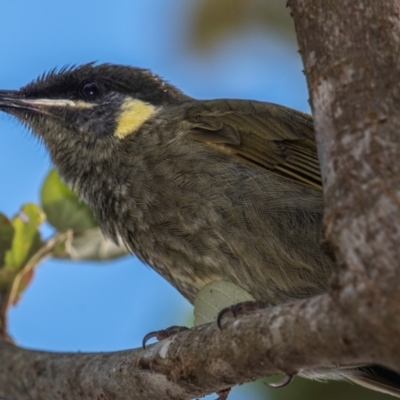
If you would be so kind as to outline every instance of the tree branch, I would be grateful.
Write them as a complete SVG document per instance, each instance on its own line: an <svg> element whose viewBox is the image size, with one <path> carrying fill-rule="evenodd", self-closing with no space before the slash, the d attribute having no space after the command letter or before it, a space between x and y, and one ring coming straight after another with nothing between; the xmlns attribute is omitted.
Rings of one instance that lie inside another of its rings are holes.
<svg viewBox="0 0 400 400"><path fill-rule="evenodd" d="M400 4L398 0L379 2L372 0L349 0L338 2L334 0L289 0L294 20L311 98L324 185L326 208L325 220L327 237L335 250L340 270L332 288L342 311L342 321L348 326L348 332L362 326L366 333L363 337L351 336L360 342L363 354L379 363L400 372L400 352L396 338L400 332L399 308L400 286L400 143L399 139L400 119L398 108L400 97L399 85L400 67L398 60L400 36L399 12Z"/></svg>
<svg viewBox="0 0 400 400"><path fill-rule="evenodd" d="M348 339L339 341L334 331L328 336L320 334L327 329L326 324L331 325L326 313L335 312L336 306L332 307L334 301L328 296L320 296L312 299L258 311L238 319L224 318L222 331L214 324L200 326L167 339L145 350L139 349L112 353L72 354L38 352L19 348L6 342L0 342L0 396L15 400L101 399L124 400L165 398L166 393L170 399L189 399L224 389L228 387L280 372L294 374L305 368L330 365L337 362L347 364L360 361L357 355L358 348L356 339L353 346L348 346ZM341 351L339 358L337 349L341 346L349 351ZM336 321L337 317L334 313L331 318ZM11 375L19 379L10 379Z"/></svg>
<svg viewBox="0 0 400 400"><path fill-rule="evenodd" d="M348 327L340 321L335 300L326 295L261 311L235 320L228 317L224 320L224 330L220 330L213 324L204 325L181 333L157 344L144 351L139 349L114 353L86 354L57 354L20 349L5 342L0 342L0 395L6 398L22 400L27 399L53 400L64 399L113 399L148 399L163 398L167 392L170 399L188 399L220 390L230 386L280 372L293 374L317 367L358 363L366 359L359 345L365 335L367 340L370 334L355 330L356 337L336 335L342 331L347 335ZM10 372L19 379L9 379ZM338 322L337 330L331 329Z"/></svg>

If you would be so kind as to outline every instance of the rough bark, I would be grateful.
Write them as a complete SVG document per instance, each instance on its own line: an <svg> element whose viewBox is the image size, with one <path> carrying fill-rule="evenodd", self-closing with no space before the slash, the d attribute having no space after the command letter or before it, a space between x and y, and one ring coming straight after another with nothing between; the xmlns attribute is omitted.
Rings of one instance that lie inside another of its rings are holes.
<svg viewBox="0 0 400 400"><path fill-rule="evenodd" d="M155 399L167 397L173 399L188 399L223 389L235 384L246 382L280 371L272 362L282 345L280 331L285 332L286 328L281 326L285 317L294 321L299 318L305 320L309 319L307 315L302 315L307 308L306 304L298 303L264 311L235 320L228 317L223 321L224 329L220 330L212 323L182 333L157 344L145 350L139 349L113 353L87 354L63 354L40 352L22 349L5 342L0 342L0 395L11 400L36 399L40 400L75 399ZM303 348L295 346L293 359L302 364L305 354ZM295 344L293 333L287 337Z"/></svg>
<svg viewBox="0 0 400 400"><path fill-rule="evenodd" d="M361 346L365 358L400 371L400 351L396 338L400 330L399 298L400 274L400 120L398 109L400 98L399 86L400 70L399 56L400 28L399 20L400 2L396 0L382 2L371 0L356 1L292 0L288 2L292 10L309 89L315 124L324 185L326 208L325 220L327 237L335 250L340 270L331 289L341 311L340 319L346 329L337 337L346 337L345 346ZM364 335L354 334L358 328Z"/></svg>
<svg viewBox="0 0 400 400"><path fill-rule="evenodd" d="M84 354L39 352L19 348L9 343L0 342L0 395L10 400L102 399L123 400L168 398L175 399L189 399L224 389L233 385L254 380L261 377L281 372L292 374L302 369L319 365L329 365L339 360L337 352L337 339L333 330L329 336L320 335L319 331L325 324L325 313L321 313L320 307L330 307L330 300L325 295L308 300L259 311L235 320L227 316L223 321L223 331L214 324L204 325L162 341L146 350L138 349L112 353ZM299 332L313 338L312 351L299 340ZM357 353L347 352L340 355L341 359L357 361ZM323 356L314 349L326 346Z"/></svg>
<svg viewBox="0 0 400 400"><path fill-rule="evenodd" d="M0 341L0 395L11 400L38 399L153 399L157 398L188 399L280 371L291 374L320 366L366 362L379 364L400 372L400 349L397 343L400 332L400 142L399 138L400 116L398 112L400 76L399 48L400 38L400 0L377 1L373 0L289 0L295 23L312 102L324 182L327 236L335 251L340 269L327 294L310 299L260 311L236 320L226 319L222 332L213 323L184 332L145 351L136 350L107 354L56 354L28 351Z"/></svg>

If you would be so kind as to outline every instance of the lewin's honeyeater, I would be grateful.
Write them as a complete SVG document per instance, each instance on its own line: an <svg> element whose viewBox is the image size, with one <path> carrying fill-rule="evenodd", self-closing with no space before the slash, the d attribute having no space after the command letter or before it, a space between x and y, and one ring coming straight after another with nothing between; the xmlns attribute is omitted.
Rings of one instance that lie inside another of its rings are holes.
<svg viewBox="0 0 400 400"><path fill-rule="evenodd" d="M200 289L210 282L223 280L235 283L259 300L271 305L311 296L325 291L335 264L332 256L324 245L322 218L324 205L312 118L306 114L275 104L245 100L194 100L147 70L127 66L87 64L79 67L50 72L17 91L0 91L0 109L18 118L43 140L59 173L89 204L106 235L116 240L120 238L134 254L157 271L192 302ZM325 369L322 374L328 377L354 377L398 394L400 378L387 374L383 368L366 367L355 370Z"/></svg>

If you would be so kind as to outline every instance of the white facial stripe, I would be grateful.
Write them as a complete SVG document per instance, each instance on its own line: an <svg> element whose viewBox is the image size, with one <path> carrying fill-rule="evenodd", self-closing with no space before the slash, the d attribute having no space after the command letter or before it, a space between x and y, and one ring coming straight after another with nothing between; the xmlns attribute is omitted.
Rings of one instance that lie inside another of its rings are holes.
<svg viewBox="0 0 400 400"><path fill-rule="evenodd" d="M59 107L82 108L91 108L96 105L92 103L87 103L83 101L76 101L65 99L21 99L20 101L29 105L37 106L52 107Z"/></svg>

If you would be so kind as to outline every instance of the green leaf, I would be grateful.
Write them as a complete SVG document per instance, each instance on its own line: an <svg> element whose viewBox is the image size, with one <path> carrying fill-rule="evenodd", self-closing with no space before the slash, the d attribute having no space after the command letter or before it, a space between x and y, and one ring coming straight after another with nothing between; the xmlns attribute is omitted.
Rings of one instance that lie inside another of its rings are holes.
<svg viewBox="0 0 400 400"><path fill-rule="evenodd" d="M28 203L23 206L18 214L12 219L11 223L14 229L14 234L11 247L6 253L4 260L5 268L14 272L17 272L23 268L30 257L42 244L41 237L38 228L45 220L45 216L41 209L36 205L32 203Z"/></svg>
<svg viewBox="0 0 400 400"><path fill-rule="evenodd" d="M194 301L194 308L195 326L215 321L220 311L224 308L237 303L245 301L250 301L255 300L249 293L234 283L221 280L219 281L215 281L207 285L200 290Z"/></svg>
<svg viewBox="0 0 400 400"><path fill-rule="evenodd" d="M0 269L4 264L4 260L6 252L11 248L13 238L14 234L14 228L11 222L5 215L0 213Z"/></svg>
<svg viewBox="0 0 400 400"><path fill-rule="evenodd" d="M26 204L22 206L21 210L18 216L23 219L28 223L37 228L46 220L46 217L41 208L37 205L33 203L26 203Z"/></svg>
<svg viewBox="0 0 400 400"><path fill-rule="evenodd" d="M59 231L63 232L70 229L78 233L98 226L89 207L73 192L62 182L55 170L51 170L45 180L41 190L41 201L43 209L46 214L48 222Z"/></svg>

